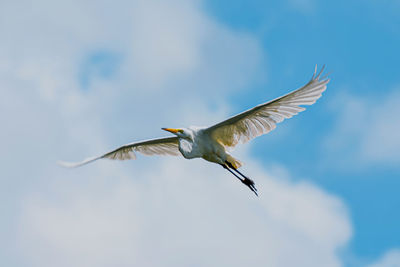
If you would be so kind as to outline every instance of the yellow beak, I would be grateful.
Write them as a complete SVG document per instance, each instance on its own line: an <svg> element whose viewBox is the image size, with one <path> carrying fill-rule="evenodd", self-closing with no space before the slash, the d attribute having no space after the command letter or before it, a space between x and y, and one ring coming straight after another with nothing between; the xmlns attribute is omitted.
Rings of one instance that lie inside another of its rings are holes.
<svg viewBox="0 0 400 267"><path fill-rule="evenodd" d="M161 129L172 133L175 134L182 131L181 129L166 128L163 128Z"/></svg>

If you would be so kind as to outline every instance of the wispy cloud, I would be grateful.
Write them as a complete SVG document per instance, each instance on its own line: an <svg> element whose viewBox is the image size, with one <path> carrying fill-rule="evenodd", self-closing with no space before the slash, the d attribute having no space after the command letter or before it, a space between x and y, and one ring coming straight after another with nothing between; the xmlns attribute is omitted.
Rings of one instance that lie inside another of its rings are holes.
<svg viewBox="0 0 400 267"><path fill-rule="evenodd" d="M290 6L294 9L295 9L304 14L309 14L315 12L317 3L316 2L315 0L289 0L288 2Z"/></svg>
<svg viewBox="0 0 400 267"><path fill-rule="evenodd" d="M332 105L335 111L339 110L336 125L334 129L325 141L326 145L332 152L341 154L340 157L346 161L350 159L353 165L376 164L393 166L398 164L400 159L400 140L397 133L400 131L400 119L398 115L400 112L400 95L396 89L385 95L367 97L367 96L343 95L337 98Z"/></svg>
<svg viewBox="0 0 400 267"><path fill-rule="evenodd" d="M400 266L400 249L393 249L387 252L378 260L372 264L367 266L370 267L391 267Z"/></svg>

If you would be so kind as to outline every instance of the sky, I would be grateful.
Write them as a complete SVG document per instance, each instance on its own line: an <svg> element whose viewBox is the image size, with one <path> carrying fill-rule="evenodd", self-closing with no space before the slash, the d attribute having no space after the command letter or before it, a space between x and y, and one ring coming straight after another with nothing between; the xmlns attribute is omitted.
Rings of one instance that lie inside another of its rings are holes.
<svg viewBox="0 0 400 267"><path fill-rule="evenodd" d="M0 206L0 264L6 266L244 266L352 266L387 267L400 266L400 193L400 67L400 33L399 2L395 0L337 1L298 0L276 1L139 0L95 1L19 1L1 0L0 5L0 113L1 131ZM259 192L259 199L221 167L201 160L188 161L178 157L148 157L139 155L136 161L117 162L104 160L73 170L63 169L56 164L57 160L78 161L86 157L100 154L128 142L167 135L160 127L207 126L304 85L313 75L315 64L325 65L331 81L321 99L302 113L281 123L272 132L236 149L231 153L245 163L241 170L255 181Z"/></svg>

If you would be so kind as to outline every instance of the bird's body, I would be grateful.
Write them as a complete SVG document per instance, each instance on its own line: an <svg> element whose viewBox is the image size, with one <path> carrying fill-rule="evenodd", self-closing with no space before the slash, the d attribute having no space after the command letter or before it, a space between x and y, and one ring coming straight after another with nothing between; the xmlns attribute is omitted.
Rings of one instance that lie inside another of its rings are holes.
<svg viewBox="0 0 400 267"><path fill-rule="evenodd" d="M232 157L226 150L225 147L212 137L210 133L208 132L206 127L200 127L192 126L187 128L183 128L183 131L187 133L190 138L179 138L179 150L185 159L189 159L198 158L202 158L208 161L219 164L224 164L228 159L236 168L240 168L240 162Z"/></svg>
<svg viewBox="0 0 400 267"><path fill-rule="evenodd" d="M161 128L172 133L174 137L161 138L127 144L105 154L97 157L90 158L78 163L73 163L61 162L62 165L68 167L77 167L102 158L116 159L123 160L136 158L135 152L139 152L146 155L182 155L185 159L202 158L210 162L217 163L229 171L239 179L246 185L257 195L257 191L252 180L241 173L238 169L242 164L227 152L227 149L235 146L240 143L244 143L256 137L269 132L275 128L276 124L306 109L301 105L311 105L319 98L326 89L326 85L330 79L319 79L322 71L317 75L316 70L311 80L303 87L276 99L259 105L210 127L192 127L176 129L168 128Z"/></svg>
<svg viewBox="0 0 400 267"><path fill-rule="evenodd" d="M182 130L188 134L188 138L179 138L179 150L184 158L188 159L199 158L208 153L213 153L214 145L208 135L204 132L204 128L197 127L193 127L185 128Z"/></svg>

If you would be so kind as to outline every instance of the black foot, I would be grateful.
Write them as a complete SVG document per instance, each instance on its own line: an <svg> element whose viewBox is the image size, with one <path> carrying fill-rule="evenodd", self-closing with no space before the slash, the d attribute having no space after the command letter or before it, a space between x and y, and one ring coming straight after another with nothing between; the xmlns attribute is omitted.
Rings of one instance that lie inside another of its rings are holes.
<svg viewBox="0 0 400 267"><path fill-rule="evenodd" d="M254 181L246 177L246 178L242 180L242 183L249 187L251 191L253 191L256 195L257 196L258 196L257 192L257 188L256 190Z"/></svg>

